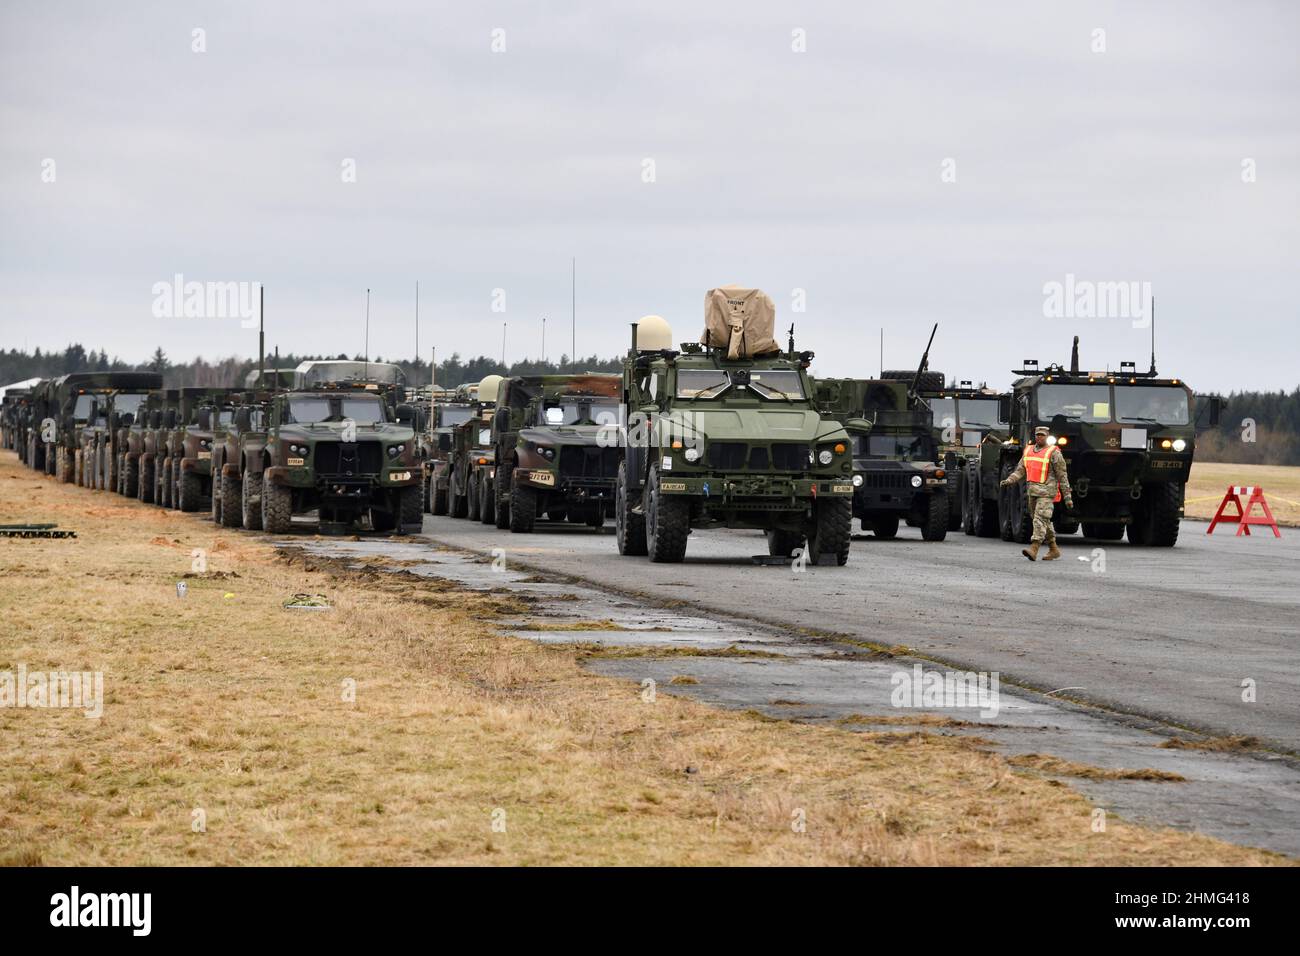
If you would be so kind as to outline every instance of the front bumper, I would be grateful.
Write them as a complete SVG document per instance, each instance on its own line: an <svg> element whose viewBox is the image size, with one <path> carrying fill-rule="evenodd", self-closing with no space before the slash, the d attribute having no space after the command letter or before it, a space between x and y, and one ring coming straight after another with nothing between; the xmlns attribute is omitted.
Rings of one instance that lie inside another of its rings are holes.
<svg viewBox="0 0 1300 956"><path fill-rule="evenodd" d="M697 496L727 504L751 501L758 503L796 502L819 497L851 497L855 488L848 478L801 478L773 476L691 476L680 474L662 474L659 486L661 494Z"/></svg>
<svg viewBox="0 0 1300 956"><path fill-rule="evenodd" d="M370 494L376 488L397 488L420 485L421 473L417 465L404 466L388 469L378 474L347 475L318 474L305 467L276 465L268 467L264 473L270 482L277 485L305 489L315 488L324 495L335 497L359 497Z"/></svg>

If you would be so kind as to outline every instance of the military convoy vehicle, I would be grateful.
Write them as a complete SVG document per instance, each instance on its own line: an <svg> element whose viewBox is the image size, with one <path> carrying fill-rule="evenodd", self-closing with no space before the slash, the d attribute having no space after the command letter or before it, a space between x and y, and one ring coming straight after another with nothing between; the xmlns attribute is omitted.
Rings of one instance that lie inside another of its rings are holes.
<svg viewBox="0 0 1300 956"><path fill-rule="evenodd" d="M1176 543L1194 451L1196 414L1194 393L1181 379L1159 377L1153 357L1149 371L1139 373L1134 362L1122 362L1118 371L1080 371L1077 335L1069 369L1055 364L1041 370L1035 360L1026 360L1001 407L1009 423L1009 438L998 446L987 442L981 448L1000 479L1012 473L1037 425L1051 428L1049 442L1060 449L1066 461L1073 493L1074 514L1068 514L1058 502L1054 522L1058 535L1073 533L1081 522L1085 537L1116 541L1126 533L1131 544L1170 547ZM1006 489L980 482L981 504L994 493L1000 537L1007 541L1028 542L1031 532L1031 517L1023 482ZM1205 401L1210 425L1217 425L1224 402L1213 396Z"/></svg>
<svg viewBox="0 0 1300 956"><path fill-rule="evenodd" d="M479 384L462 393L472 398L469 419L452 427L447 443L450 449L435 470L434 477L442 479L443 486L434 492L443 496L443 513L491 524L495 522L495 502L492 481L494 475L495 451L492 438L492 420L502 379L500 375L488 375Z"/></svg>
<svg viewBox="0 0 1300 956"><path fill-rule="evenodd" d="M27 464L27 436L31 418L32 390L39 382L35 381L27 385L6 387L0 414L0 441L4 448L15 450L21 463Z"/></svg>
<svg viewBox="0 0 1300 956"><path fill-rule="evenodd" d="M851 438L853 462L853 515L878 538L891 539L897 536L900 520L919 527L925 541L943 541L948 531L949 474L939 461L939 454L931 428L931 411L924 403L909 395L909 385L899 380L850 379L818 379L815 383L816 401L823 415L840 420Z"/></svg>
<svg viewBox="0 0 1300 956"><path fill-rule="evenodd" d="M115 489L118 479L121 422L132 422L136 413L151 393L162 387L162 374L153 372L117 372L104 374L113 376L109 390L94 392L90 418L82 428L80 436L81 452L81 483L84 487L105 490Z"/></svg>
<svg viewBox="0 0 1300 956"><path fill-rule="evenodd" d="M976 388L967 380L954 387L946 387L932 391L923 390L919 393L932 410L932 433L937 444L941 462L949 477L949 530L963 529L968 534L974 534L975 513L966 505L973 488L968 479L971 462L979 462L981 447L986 443L999 444L1007 438L1007 423L1002 419L998 391L983 386Z"/></svg>
<svg viewBox="0 0 1300 956"><path fill-rule="evenodd" d="M617 427L619 376L590 373L516 376L504 379L500 384L491 432L494 461L491 478L496 527L529 534L542 514L554 521L566 520L599 528L613 512L618 456L616 442L602 443L602 429Z"/></svg>
<svg viewBox="0 0 1300 956"><path fill-rule="evenodd" d="M182 395L181 421L186 423L174 430L168 444L171 457L172 506L183 512L199 511L205 498L210 498L212 491L211 459L217 431L229 425L233 417L233 388L202 388L193 390L189 396Z"/></svg>
<svg viewBox="0 0 1300 956"><path fill-rule="evenodd" d="M99 433L108 429L107 397L119 386L129 390L145 390L160 379L153 373L113 372L71 373L41 384L34 392L36 408L34 436L42 446L41 462L46 473L53 474L65 483L83 483L83 453L87 446L87 432L97 444Z"/></svg>
<svg viewBox="0 0 1300 956"><path fill-rule="evenodd" d="M426 511L436 515L449 514L451 497L450 482L455 429L475 417L475 389L463 387L450 396L434 398L429 407L428 438L424 443L426 453L423 461L424 505ZM499 382L500 376L487 377Z"/></svg>
<svg viewBox="0 0 1300 956"><path fill-rule="evenodd" d="M411 408L402 402L404 376L399 366L383 363L308 360L295 370L293 390L275 392L268 403L264 434L240 428L240 474L245 528L256 525L271 533L289 532L293 515L317 511L321 528L351 526L368 516L373 530L403 532L419 529L422 523L420 476ZM245 410L236 411L236 421Z"/></svg>
<svg viewBox="0 0 1300 956"><path fill-rule="evenodd" d="M267 407L273 393L269 391L250 390L232 395L229 419L221 415L213 424L213 437L209 467L211 478L211 515L213 521L225 527L260 528L260 507L249 512L245 509L242 483L243 467L243 449L247 447L256 454L260 453L265 440Z"/></svg>
<svg viewBox="0 0 1300 956"><path fill-rule="evenodd" d="M761 290L724 287L705 294L705 331L700 342L671 348L671 332L662 318L651 316L634 325L630 350L623 364L622 395L627 417L621 428L616 494L616 539L621 555L646 555L656 562L681 562L692 529L718 527L764 530L771 555L790 556L803 547L810 562L844 565L849 557L853 487L849 436L840 422L821 416L813 402L813 389L807 370L814 353L795 351L792 333L785 353L774 340L775 306Z"/></svg>

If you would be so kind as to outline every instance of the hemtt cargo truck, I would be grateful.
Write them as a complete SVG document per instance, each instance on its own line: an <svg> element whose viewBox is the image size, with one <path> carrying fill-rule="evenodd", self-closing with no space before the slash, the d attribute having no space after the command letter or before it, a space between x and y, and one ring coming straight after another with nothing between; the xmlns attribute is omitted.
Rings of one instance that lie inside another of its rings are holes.
<svg viewBox="0 0 1300 956"><path fill-rule="evenodd" d="M622 389L626 411L617 484L616 537L621 555L648 555L655 562L678 562L684 559L691 530L710 527L763 529L771 555L791 556L803 548L814 563L845 564L849 556L853 483L849 436L839 422L822 416L813 403L808 369L813 353L794 350L793 335L784 353L773 339L775 305L761 290L723 287L705 294L705 332L700 342L671 348L671 331L663 319L652 315L633 326L632 346L624 362Z"/></svg>
<svg viewBox="0 0 1300 956"><path fill-rule="evenodd" d="M986 387L976 387L966 380L954 388L948 387L933 391L922 390L920 394L932 410L932 433L937 444L941 462L949 477L949 530L960 527L969 535L979 534L984 522L976 506L979 495L978 472L982 446L986 443L999 444L1008 438L1006 421L1002 418L1000 393ZM996 517L987 523L991 534L996 534Z"/></svg>
<svg viewBox="0 0 1300 956"><path fill-rule="evenodd" d="M1069 515L1058 502L1054 519L1058 533L1072 533L1081 522L1085 537L1116 541L1126 533L1131 544L1170 547L1176 543L1195 446L1196 404L1192 390L1180 379L1159 377L1153 357L1150 370L1138 373L1134 362L1122 362L1118 371L1080 371L1076 336L1069 369L1056 365L1040 370L1036 361L1026 360L1002 407L1010 423L1008 440L1000 445L983 445L985 455L996 456L997 475L1003 479L1016 467L1037 426L1050 427L1049 443L1057 445L1067 462L1075 510ZM982 494L996 494L999 531L1003 540L1029 541L1031 518L1023 482L1006 489L984 484ZM1223 402L1212 396L1198 412L1217 425Z"/></svg>
<svg viewBox="0 0 1300 956"><path fill-rule="evenodd" d="M521 533L531 532L542 514L555 521L566 520L599 528L613 514L615 484L618 462L617 436L619 377L605 374L514 376L500 383L492 426L494 518L497 527Z"/></svg>

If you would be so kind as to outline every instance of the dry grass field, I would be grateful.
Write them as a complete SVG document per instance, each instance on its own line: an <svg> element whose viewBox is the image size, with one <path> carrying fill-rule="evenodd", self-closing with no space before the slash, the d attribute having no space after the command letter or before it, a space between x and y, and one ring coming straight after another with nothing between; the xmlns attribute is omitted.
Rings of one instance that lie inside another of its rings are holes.
<svg viewBox="0 0 1300 956"><path fill-rule="evenodd" d="M715 710L661 691L651 704L634 683L595 676L578 666L581 649L545 646L496 634L493 621L520 606L510 593L477 593L391 571L350 571L276 552L258 536L36 476L0 451L0 522L54 521L79 533L75 541L0 540L0 669L103 671L106 704L99 720L73 710L0 708L0 861L12 865L125 864L1181 864L1246 865L1288 862L1280 857L1170 830L1154 830L1111 819L1104 833L1092 832L1090 803L1036 766L1014 767L981 745L924 725L871 735ZM323 595L331 611L285 611L282 603L297 591ZM192 548L207 552L207 573L191 573Z"/></svg>
<svg viewBox="0 0 1300 956"><path fill-rule="evenodd" d="M1186 490L1186 516L1208 520L1212 518L1229 486L1262 486L1271 511L1280 524L1300 525L1300 467L1239 464L1210 462L1193 462L1191 478Z"/></svg>

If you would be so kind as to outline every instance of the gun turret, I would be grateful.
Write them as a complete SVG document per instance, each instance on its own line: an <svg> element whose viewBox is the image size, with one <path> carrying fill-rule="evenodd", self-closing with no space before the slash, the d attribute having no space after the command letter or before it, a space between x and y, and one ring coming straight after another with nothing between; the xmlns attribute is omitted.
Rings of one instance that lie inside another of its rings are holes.
<svg viewBox="0 0 1300 956"><path fill-rule="evenodd" d="M935 335L937 331L937 323L935 323L912 382L909 388L908 392L910 400L914 400L917 394L922 376L928 368L928 355Z"/></svg>

